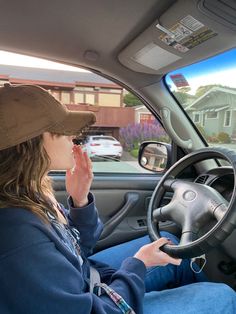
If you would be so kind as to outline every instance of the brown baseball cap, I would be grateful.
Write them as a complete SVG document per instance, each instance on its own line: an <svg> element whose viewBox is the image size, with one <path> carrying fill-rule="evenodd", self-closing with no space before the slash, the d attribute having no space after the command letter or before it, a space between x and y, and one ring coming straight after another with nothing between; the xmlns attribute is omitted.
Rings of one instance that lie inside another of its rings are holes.
<svg viewBox="0 0 236 314"><path fill-rule="evenodd" d="M57 133L63 135L76 135L80 133L82 129L96 122L96 118L94 113L86 111L73 111L67 110L66 106L57 101L49 92L39 86L31 85L11 85L7 83L2 87L0 87L0 150L17 145L32 138L36 137L46 131Z"/></svg>

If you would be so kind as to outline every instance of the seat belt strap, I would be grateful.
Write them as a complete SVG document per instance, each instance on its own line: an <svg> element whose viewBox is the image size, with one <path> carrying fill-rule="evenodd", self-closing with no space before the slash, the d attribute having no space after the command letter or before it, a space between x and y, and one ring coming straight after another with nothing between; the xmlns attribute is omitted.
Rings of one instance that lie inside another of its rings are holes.
<svg viewBox="0 0 236 314"><path fill-rule="evenodd" d="M99 273L94 267L90 266L90 293L94 293L94 288L97 284L98 285L98 287L101 282L100 275ZM99 288L97 292L96 290L96 295L100 296L101 294L101 289Z"/></svg>

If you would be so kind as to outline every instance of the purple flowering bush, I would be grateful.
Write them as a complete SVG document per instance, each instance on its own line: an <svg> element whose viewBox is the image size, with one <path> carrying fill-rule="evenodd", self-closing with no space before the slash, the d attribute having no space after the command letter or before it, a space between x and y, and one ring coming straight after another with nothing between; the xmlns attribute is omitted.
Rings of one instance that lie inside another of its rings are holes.
<svg viewBox="0 0 236 314"><path fill-rule="evenodd" d="M125 151L131 151L138 150L140 144L144 141L150 140L154 140L164 142L168 142L170 141L168 136L163 128L158 121L155 121L151 123L141 123L131 124L126 127L122 128L120 128L120 140Z"/></svg>

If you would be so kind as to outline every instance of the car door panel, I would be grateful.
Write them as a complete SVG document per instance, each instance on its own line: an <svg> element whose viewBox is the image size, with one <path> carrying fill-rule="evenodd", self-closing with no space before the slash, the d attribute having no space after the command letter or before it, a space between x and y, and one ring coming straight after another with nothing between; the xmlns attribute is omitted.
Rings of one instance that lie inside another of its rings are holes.
<svg viewBox="0 0 236 314"><path fill-rule="evenodd" d="M101 219L104 224L104 230L95 250L100 250L110 246L142 236L147 234L147 228L146 215L148 206L153 190L161 178L161 175L106 175L95 174L91 190L95 197L96 203L99 213ZM67 206L67 196L65 188L65 177L63 173L52 173L51 177L53 181L53 185L57 199L61 203ZM173 224L167 224L163 227L168 228L173 228ZM168 194L164 202L169 200Z"/></svg>

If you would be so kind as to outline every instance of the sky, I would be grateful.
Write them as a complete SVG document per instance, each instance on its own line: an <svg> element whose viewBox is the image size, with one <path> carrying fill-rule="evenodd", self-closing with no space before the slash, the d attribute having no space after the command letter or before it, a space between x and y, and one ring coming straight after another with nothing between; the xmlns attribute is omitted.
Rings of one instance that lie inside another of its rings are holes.
<svg viewBox="0 0 236 314"><path fill-rule="evenodd" d="M229 87L236 88L236 49L232 49L232 50L204 61L189 66L173 72L169 74L182 74L188 82L191 88L190 94L195 94L196 90L199 86L218 84ZM177 90L171 79L167 76L167 83L175 90Z"/></svg>
<svg viewBox="0 0 236 314"><path fill-rule="evenodd" d="M183 74L185 78L188 82L191 87L190 94L195 94L197 87L212 84L219 84L231 87L236 88L236 49L233 49L227 52L196 64L174 71L169 74ZM5 51L0 51L0 64L7 65L23 66L27 67L49 69L53 69L69 71L80 72L90 72L83 69L54 62L34 57L27 56ZM176 87L168 75L166 79L167 84L171 86L171 89L176 90Z"/></svg>
<svg viewBox="0 0 236 314"><path fill-rule="evenodd" d="M61 70L79 72L88 72L86 70L71 66L65 65L58 63L38 58L34 57L27 56L9 52L3 51L0 50L0 64L5 65L9 65L20 66L36 68L51 69Z"/></svg>

